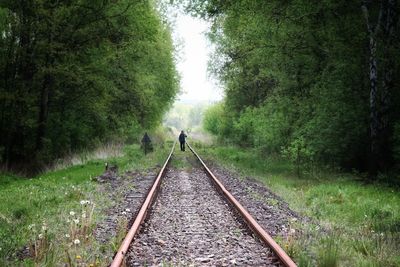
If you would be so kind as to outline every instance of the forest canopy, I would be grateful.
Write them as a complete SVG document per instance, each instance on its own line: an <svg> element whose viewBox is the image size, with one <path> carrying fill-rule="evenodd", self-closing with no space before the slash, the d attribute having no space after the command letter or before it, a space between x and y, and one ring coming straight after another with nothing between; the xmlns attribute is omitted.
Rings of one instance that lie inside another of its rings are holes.
<svg viewBox="0 0 400 267"><path fill-rule="evenodd" d="M23 163L36 168L66 154L86 148L111 139L124 140L137 135L140 129L149 129L160 123L163 115L171 105L178 90L178 76L175 68L174 51L168 24L164 23L153 0L132 1L128 0L73 0L69 1L27 0L22 1L2 0L0 6L0 114L0 162L10 167Z"/></svg>
<svg viewBox="0 0 400 267"><path fill-rule="evenodd" d="M223 140L243 146L257 148L262 155L279 154L337 167L367 171L373 176L378 172L393 168L400 158L400 92L399 88L400 68L399 3L394 0L368 1L315 1L312 5L309 1L219 0L177 1L193 14L210 20L214 23L208 37L217 47L210 66L214 74L224 83L226 96L224 102L206 112L205 127Z"/></svg>

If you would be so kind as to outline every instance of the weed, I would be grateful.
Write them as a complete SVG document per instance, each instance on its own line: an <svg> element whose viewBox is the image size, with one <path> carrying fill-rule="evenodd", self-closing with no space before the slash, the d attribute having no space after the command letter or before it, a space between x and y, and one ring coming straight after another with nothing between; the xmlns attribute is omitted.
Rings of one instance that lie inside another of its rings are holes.
<svg viewBox="0 0 400 267"><path fill-rule="evenodd" d="M29 245L28 244L30 254L32 257L35 263L38 264L45 256L49 251L51 246L50 245L50 240L48 231L48 227L45 221L41 226L37 226L34 224L28 225L28 229L31 235Z"/></svg>
<svg viewBox="0 0 400 267"><path fill-rule="evenodd" d="M307 254L303 252L298 255L298 266L301 267L312 267L313 265L311 257Z"/></svg>
<svg viewBox="0 0 400 267"><path fill-rule="evenodd" d="M337 267L339 262L339 254L338 245L335 238L334 237L330 237L322 241L322 247L321 247L319 252L317 262L318 260L318 266L321 267Z"/></svg>
<svg viewBox="0 0 400 267"><path fill-rule="evenodd" d="M128 220L124 217L122 217L118 219L117 224L116 235L111 243L114 251L117 251L121 242L124 238L126 234L128 225Z"/></svg>
<svg viewBox="0 0 400 267"><path fill-rule="evenodd" d="M25 207L18 207L16 208L12 211L12 215L15 219L19 220L26 216L28 213L28 209Z"/></svg>

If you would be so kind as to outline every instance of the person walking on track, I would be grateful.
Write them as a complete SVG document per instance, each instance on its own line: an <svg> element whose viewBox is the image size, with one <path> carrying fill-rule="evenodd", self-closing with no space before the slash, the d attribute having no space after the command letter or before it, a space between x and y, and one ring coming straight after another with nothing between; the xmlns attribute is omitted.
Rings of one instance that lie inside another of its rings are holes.
<svg viewBox="0 0 400 267"><path fill-rule="evenodd" d="M180 147L181 151L185 151L185 140L187 136L184 132L183 130L182 130L179 136Z"/></svg>
<svg viewBox="0 0 400 267"><path fill-rule="evenodd" d="M145 155L149 152L153 150L150 137L149 136L146 131L141 141L142 145L143 150L144 148L144 153Z"/></svg>

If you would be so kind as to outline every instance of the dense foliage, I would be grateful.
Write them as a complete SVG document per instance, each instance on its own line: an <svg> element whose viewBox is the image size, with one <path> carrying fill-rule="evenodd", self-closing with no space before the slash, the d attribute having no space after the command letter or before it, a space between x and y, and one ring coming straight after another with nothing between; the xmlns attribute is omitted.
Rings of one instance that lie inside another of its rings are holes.
<svg viewBox="0 0 400 267"><path fill-rule="evenodd" d="M111 138L125 138L133 135L141 128L151 128L160 122L163 114L172 102L178 89L178 80L174 62L172 42L170 36L169 26L163 23L154 1L150 0L100 0L74 0L68 1L28 0L22 1L2 0L0 7L0 161L10 166L22 163L37 166L74 151L79 150Z"/></svg>
<svg viewBox="0 0 400 267"><path fill-rule="evenodd" d="M301 0L294 1L214 0L182 1L187 9L193 13L214 21L209 37L217 46L211 65L214 73L224 82L226 97L224 102L206 112L205 127L223 139L242 145L259 148L263 154L282 153L292 158L322 163L340 167L367 170L373 175L379 170L385 170L393 166L399 157L400 93L400 42L398 14L399 10L397 1L392 0L372 1L335 1L331 0L310 2Z"/></svg>

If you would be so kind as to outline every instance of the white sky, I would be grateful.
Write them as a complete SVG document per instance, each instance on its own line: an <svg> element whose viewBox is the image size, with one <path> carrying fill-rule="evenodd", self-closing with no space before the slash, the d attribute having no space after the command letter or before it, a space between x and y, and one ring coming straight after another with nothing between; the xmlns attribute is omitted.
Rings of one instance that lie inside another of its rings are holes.
<svg viewBox="0 0 400 267"><path fill-rule="evenodd" d="M210 43L205 35L205 33L210 26L208 22L180 13L179 11L175 20L176 24L174 28L174 42L182 47L179 50L179 57L177 67L181 77L181 89L182 93L178 97L177 101L187 103L206 102L214 102L222 99L222 91L217 85L218 83L213 79L207 75L207 64L209 56L212 50Z"/></svg>

